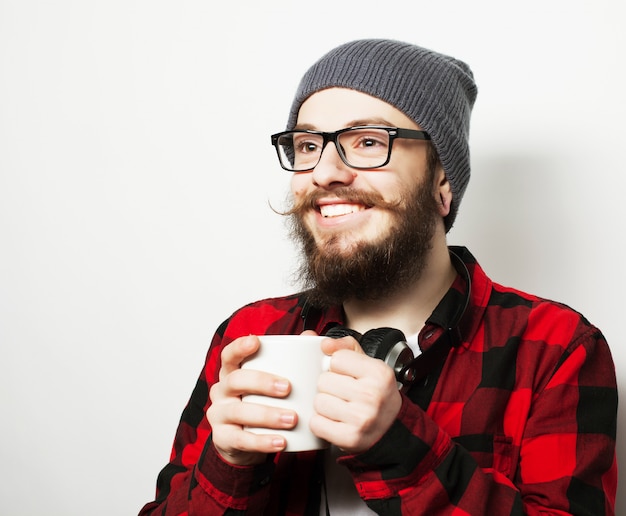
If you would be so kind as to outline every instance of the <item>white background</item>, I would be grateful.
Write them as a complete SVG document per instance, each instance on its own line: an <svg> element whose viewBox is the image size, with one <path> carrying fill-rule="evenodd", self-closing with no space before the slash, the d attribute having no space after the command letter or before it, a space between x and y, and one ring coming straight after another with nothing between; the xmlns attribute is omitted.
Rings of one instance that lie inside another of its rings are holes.
<svg viewBox="0 0 626 516"><path fill-rule="evenodd" d="M243 1L235 2L139 0L0 0L0 513L15 515L131 515L153 497L156 475L167 461L177 421L198 376L213 329L237 307L258 298L291 292L294 255L282 221L267 205L282 206L290 177L278 167L268 135L283 128L295 86L306 68L332 46L357 37L388 37L411 41L461 58L472 66L480 89L472 126L473 176L449 243L468 245L494 280L571 304L604 331L612 348L623 393L626 359L623 340L626 282L623 269L626 174L623 157L626 135L624 4L621 0L437 1ZM626 512L626 493L620 493L617 512ZM626 451L621 439L617 445L622 460ZM620 411L620 429L626 425L624 410Z"/></svg>

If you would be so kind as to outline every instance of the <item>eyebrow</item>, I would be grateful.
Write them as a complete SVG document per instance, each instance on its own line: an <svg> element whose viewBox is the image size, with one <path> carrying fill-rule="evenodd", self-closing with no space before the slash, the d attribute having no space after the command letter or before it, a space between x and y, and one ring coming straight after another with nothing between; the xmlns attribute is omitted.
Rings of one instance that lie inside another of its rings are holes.
<svg viewBox="0 0 626 516"><path fill-rule="evenodd" d="M377 118L359 119L353 120L347 123L345 127L367 126L370 125L379 125L389 127L396 127L396 124L393 124L387 120L382 118L376 117ZM311 124L297 124L294 128L294 130L317 130L315 125Z"/></svg>

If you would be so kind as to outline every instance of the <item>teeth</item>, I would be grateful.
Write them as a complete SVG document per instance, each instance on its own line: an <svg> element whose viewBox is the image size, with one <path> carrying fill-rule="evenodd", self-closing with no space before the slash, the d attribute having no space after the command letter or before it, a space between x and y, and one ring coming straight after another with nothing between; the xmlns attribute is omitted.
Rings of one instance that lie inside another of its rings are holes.
<svg viewBox="0 0 626 516"><path fill-rule="evenodd" d="M354 204L333 204L331 205L324 205L320 206L320 212L322 216L326 218L331 217L335 217L349 214L364 210L366 208L362 205Z"/></svg>

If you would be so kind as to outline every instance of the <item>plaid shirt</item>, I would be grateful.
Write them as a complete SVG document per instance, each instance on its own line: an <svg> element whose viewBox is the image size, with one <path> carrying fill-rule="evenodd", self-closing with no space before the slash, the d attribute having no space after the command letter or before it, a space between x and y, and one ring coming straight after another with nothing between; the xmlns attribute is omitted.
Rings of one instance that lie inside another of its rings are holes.
<svg viewBox="0 0 626 516"><path fill-rule="evenodd" d="M607 343L599 330L571 308L492 283L466 248L450 248L462 260L459 276L418 335L422 356L438 339L456 336L445 360L403 395L402 407L393 426L368 452L338 459L351 472L357 491L373 511L386 515L410 515L613 514L617 480L615 448L617 393L614 367ZM222 460L211 443L211 430L205 415L209 403L209 387L218 380L221 348L238 337L251 334L298 334L308 325L321 334L344 319L340 306L321 312L310 311L301 294L288 297L260 301L242 308L219 327L208 351L206 363L178 426L170 462L158 476L156 501L146 504L140 515L319 515L324 452L278 453L259 466L235 467Z"/></svg>

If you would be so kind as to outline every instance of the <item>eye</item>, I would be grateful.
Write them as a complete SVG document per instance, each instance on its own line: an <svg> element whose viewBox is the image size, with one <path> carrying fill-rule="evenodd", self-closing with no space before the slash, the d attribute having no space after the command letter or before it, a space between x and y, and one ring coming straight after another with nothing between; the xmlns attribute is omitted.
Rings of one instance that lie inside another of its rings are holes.
<svg viewBox="0 0 626 516"><path fill-rule="evenodd" d="M370 136L363 136L359 142L359 146L364 147L375 147L377 146L384 145L384 143L378 139Z"/></svg>
<svg viewBox="0 0 626 516"><path fill-rule="evenodd" d="M346 143L349 143L350 148L359 152L377 152L386 151L389 144L389 137L387 131L376 129L358 129L360 130L351 131L347 133ZM351 141L347 142L349 138Z"/></svg>
<svg viewBox="0 0 626 516"><path fill-rule="evenodd" d="M320 145L317 139L312 138L308 135L303 135L299 136L295 136L293 142L293 146L296 153L303 154L309 154L318 152Z"/></svg>

